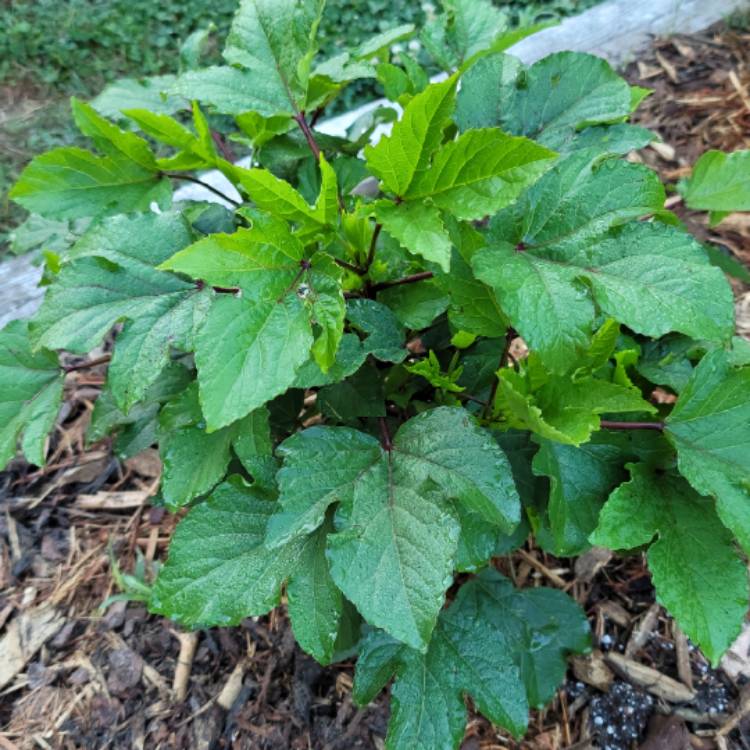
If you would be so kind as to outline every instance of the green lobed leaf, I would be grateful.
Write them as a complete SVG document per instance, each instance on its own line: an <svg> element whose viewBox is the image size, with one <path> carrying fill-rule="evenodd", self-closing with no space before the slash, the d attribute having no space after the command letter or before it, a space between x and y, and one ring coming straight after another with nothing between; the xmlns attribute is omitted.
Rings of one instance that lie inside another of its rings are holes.
<svg viewBox="0 0 750 750"><path fill-rule="evenodd" d="M375 301L363 298L353 299L347 301L346 317L350 324L356 329L366 334L363 344L364 350L380 360L396 363L402 362L407 355L404 331L393 312L386 306Z"/></svg>
<svg viewBox="0 0 750 750"><path fill-rule="evenodd" d="M185 220L177 214L165 213L112 217L93 227L73 247L54 284L49 287L43 303L32 324L32 334L36 345L84 353L95 347L116 322L126 321L122 331L118 334L109 373L109 385L119 405L126 411L141 398L158 377L168 360L172 348L188 351L192 350L194 329L206 313L209 295L171 274L157 270L157 266L191 241L191 235Z"/></svg>
<svg viewBox="0 0 750 750"><path fill-rule="evenodd" d="M750 552L750 423L750 368L746 367L735 369L730 366L728 354L722 350L716 350L705 355L681 391L680 396L666 422L665 434L677 449L679 471L699 493L715 498L719 516L727 527L734 533L746 552Z"/></svg>
<svg viewBox="0 0 750 750"><path fill-rule="evenodd" d="M528 344L543 356L548 367L560 372L574 365L580 348L587 345L596 302L602 311L641 334L658 337L674 330L696 338L723 341L731 335L733 317L728 284L719 271L709 264L701 247L688 235L676 229L655 223L632 223L620 228L616 226L661 208L664 192L652 172L620 161L607 161L594 168L588 155L580 154L567 158L529 190L517 204L495 216L491 225L489 246L475 253L471 261L477 277L494 288L499 304Z"/></svg>
<svg viewBox="0 0 750 750"><path fill-rule="evenodd" d="M249 229L241 229L233 234L209 235L171 258L161 267L179 271L221 287L239 287L243 296L221 294L215 297L205 322L196 335L196 353L202 404L210 430L225 426L285 391L294 384L297 372L308 358L310 351L324 374L335 362L337 349L342 338L345 310L341 271L330 256L318 252L310 261L303 260L303 245L288 230L284 222L265 216ZM313 323L319 332L313 342ZM227 330L238 338L226 337Z"/></svg>
<svg viewBox="0 0 750 750"><path fill-rule="evenodd" d="M281 220L266 217L249 228L241 228L231 234L212 234L182 249L161 263L160 269L175 271L220 287L239 287L247 298L257 301L277 300L288 289L300 271L304 251L301 242L289 232L288 226Z"/></svg>
<svg viewBox="0 0 750 750"><path fill-rule="evenodd" d="M157 379L144 395L142 399L125 413L118 406L108 381L95 401L90 424L86 434L87 445L100 440L113 432L117 433L114 446L116 454L123 460L151 446L157 441L158 422L157 418L161 405L184 391L192 381L191 374L187 367L176 361L171 361L164 368Z"/></svg>
<svg viewBox="0 0 750 750"><path fill-rule="evenodd" d="M53 428L60 406L62 396L64 375L58 364L57 355L45 349L34 352L30 344L27 323L23 321L12 321L0 331L0 469L4 468L14 456L20 439L20 447L28 461L39 466L43 465L45 461L47 435Z"/></svg>
<svg viewBox="0 0 750 750"><path fill-rule="evenodd" d="M146 169L126 156L118 155L98 156L77 147L64 147L51 150L34 158L24 170L8 196L31 212L53 219L71 219L147 210L153 201L163 208L171 201L171 187L168 180L152 169Z"/></svg>
<svg viewBox="0 0 750 750"><path fill-rule="evenodd" d="M603 59L581 52L557 52L544 58L521 72L516 65L502 58L481 60L463 78L457 105L457 120L461 128L498 126L513 134L527 136L545 145L558 142L563 134L577 131L591 125L612 123L629 116L631 112L631 88Z"/></svg>
<svg viewBox="0 0 750 750"><path fill-rule="evenodd" d="M197 497L208 492L224 478L231 459L231 448L235 450L244 466L266 486L269 482L269 476L276 468L270 459L272 452L267 409L261 408L229 426L212 432L207 432L199 404L197 383L193 382L185 391L164 406L159 415L159 448L163 466L161 492L170 509L182 507Z"/></svg>
<svg viewBox="0 0 750 750"><path fill-rule="evenodd" d="M621 448L600 437L603 433L597 433L591 442L575 447L544 439L540 439L540 449L534 457L532 466L535 474L548 477L550 482L548 513L550 528L555 543L554 554L561 556L569 556L579 554L589 547L588 536L596 529L600 511L608 495L625 477L623 466L624 453Z"/></svg>
<svg viewBox="0 0 750 750"><path fill-rule="evenodd" d="M291 114L292 110L285 92L266 86L258 87L256 77L247 71L227 66L211 66L198 70L188 71L178 76L168 91L172 97L190 100L197 100L221 113L229 115L239 115L252 111L268 117L278 114Z"/></svg>
<svg viewBox="0 0 750 750"><path fill-rule="evenodd" d="M504 335L508 325L508 321L499 304L496 296L491 288L477 279L471 267L471 260L474 254L485 245L485 238L469 224L449 221L448 226L454 246L451 260L450 273L436 275L435 284L450 296L449 319L455 328L480 336L496 338Z"/></svg>
<svg viewBox="0 0 750 750"><path fill-rule="evenodd" d="M269 520L267 538L269 545L274 546L285 543L295 537L312 532L322 524L328 507L336 503L352 503L354 486L365 472L381 458L381 447L375 438L350 428L311 427L288 438L279 446L278 453L284 460L277 477L280 489L279 508Z"/></svg>
<svg viewBox="0 0 750 750"><path fill-rule="evenodd" d="M378 301L385 305L392 310L400 323L407 328L418 330L426 328L440 315L447 309L450 298L432 281L426 280L420 283L396 286L378 292Z"/></svg>
<svg viewBox="0 0 750 750"><path fill-rule="evenodd" d="M264 548L263 539L267 521L276 504L260 491L236 477L217 488L208 500L194 507L177 528L171 542L168 560L162 568L152 590L149 607L152 612L164 615L189 628L236 625L245 617L264 614L279 603L281 585L295 568L305 544L305 539L296 540L271 552Z"/></svg>
<svg viewBox="0 0 750 750"><path fill-rule="evenodd" d="M316 49L315 38L325 2L321 0L241 0L229 33L223 55L229 64L242 66L252 78L254 96L270 101L285 101L284 107L276 111L255 110L267 115L305 110L309 70Z"/></svg>
<svg viewBox="0 0 750 750"><path fill-rule="evenodd" d="M657 537L648 550L647 557L658 599L675 618L682 629L703 651L715 666L740 631L748 607L748 582L746 567L733 548L731 535L720 522L712 501L700 496L679 476L662 471L657 474L640 464L630 465L631 479L612 493L601 513L598 526L590 538L592 543L616 549L627 549L648 544Z"/></svg>
<svg viewBox="0 0 750 750"><path fill-rule="evenodd" d="M695 165L691 176L683 186L682 191L689 208L722 212L750 210L750 150L728 153L713 150L703 153Z"/></svg>
<svg viewBox="0 0 750 750"><path fill-rule="evenodd" d="M288 610L295 638L301 647L321 664L328 664L333 660L344 608L344 598L331 577L326 552L327 535L332 529L332 524L328 523L311 534L300 554L299 563L287 586Z"/></svg>
<svg viewBox="0 0 750 750"><path fill-rule="evenodd" d="M430 158L441 143L442 135L454 106L457 79L453 77L443 82L432 85L414 97L404 111L402 119L395 123L390 135L382 137L376 145L365 146L365 155L369 170L383 181L387 189L402 197L429 167Z"/></svg>
<svg viewBox="0 0 750 750"><path fill-rule="evenodd" d="M350 423L361 417L382 417L386 416L384 383L376 367L365 365L350 377L338 383L321 388L318 394L316 404L323 415L340 423Z"/></svg>
<svg viewBox="0 0 750 750"><path fill-rule="evenodd" d="M509 466L501 451L486 433L472 423L463 409L444 407L427 412L409 421L395 434L392 451L383 450L376 439L347 428L312 428L287 440L280 448L285 460L279 478L281 511L269 521L269 544L278 544L320 526L329 505L341 504L336 533L328 540L333 579L366 619L414 647L425 648L449 581L460 528L449 498L482 514L489 521L510 532L519 521L518 500Z"/></svg>
<svg viewBox="0 0 750 750"><path fill-rule="evenodd" d="M195 352L202 409L210 431L233 423L293 386L297 370L307 360L313 341L308 312L297 294L290 294L279 300L258 301L222 294L215 296L205 321L196 335Z"/></svg>
<svg viewBox="0 0 750 750"><path fill-rule="evenodd" d="M175 75L163 75L140 78L120 78L109 84L91 101L91 105L103 116L118 119L126 109L146 109L150 111L168 115L179 111L183 106L183 102L177 97L166 94L175 83Z"/></svg>
<svg viewBox="0 0 750 750"><path fill-rule="evenodd" d="M456 605L465 613L490 623L494 629L506 637L514 661L518 666L530 707L541 708L552 700L567 671L567 654L586 652L590 647L590 629L585 614L575 600L563 592L544 587L538 588L515 589L509 580L492 568L488 568L462 586L456 599Z"/></svg>
<svg viewBox="0 0 750 750"><path fill-rule="evenodd" d="M154 172L158 171L155 158L146 141L133 133L124 131L111 123L99 114L92 106L73 97L71 101L71 107L74 119L78 128L82 134L92 139L99 150L111 156L123 156L139 165L144 169Z"/></svg>
<svg viewBox="0 0 750 750"><path fill-rule="evenodd" d="M424 655L397 644L381 633L373 632L363 641L355 675L354 697L361 704L372 699L394 673L396 677L392 690L392 711L386 744L389 750L412 748L456 750L463 739L467 717L463 696L470 696L477 710L496 724L520 736L526 729L528 704L539 705L550 699L565 674L567 653L585 650L589 644L588 626L584 615L572 600L560 592L544 589L518 591L495 570L487 570L461 587L453 604L441 614L428 650Z"/></svg>

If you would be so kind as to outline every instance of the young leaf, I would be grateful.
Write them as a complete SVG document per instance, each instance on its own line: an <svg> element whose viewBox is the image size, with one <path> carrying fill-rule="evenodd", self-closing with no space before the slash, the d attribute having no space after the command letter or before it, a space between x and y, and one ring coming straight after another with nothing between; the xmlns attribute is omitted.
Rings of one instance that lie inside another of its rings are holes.
<svg viewBox="0 0 750 750"><path fill-rule="evenodd" d="M679 470L698 492L716 498L718 514L727 527L734 533L746 552L750 552L750 463L750 367L735 369L730 366L727 353L721 350L716 350L704 356L680 394L679 398L667 420L665 433L677 449Z"/></svg>
<svg viewBox="0 0 750 750"><path fill-rule="evenodd" d="M740 151L728 154L713 150L703 154L695 165L691 176L682 189L688 208L722 212L729 211L750 211L750 150Z"/></svg>
<svg viewBox="0 0 750 750"><path fill-rule="evenodd" d="M15 455L19 436L21 440L21 448L28 461L39 466L43 465L45 460L45 444L47 435L52 429L59 410L63 387L63 373L59 366L56 354L46 349L34 352L30 346L27 323L20 321L12 321L0 331L0 470L4 468Z"/></svg>
<svg viewBox="0 0 750 750"><path fill-rule="evenodd" d="M155 158L146 141L135 134L122 130L105 119L91 106L73 97L71 101L72 112L77 126L81 133L92 139L98 149L104 153L115 157L120 156L126 157L146 170L153 172L158 171Z"/></svg>
<svg viewBox="0 0 750 750"><path fill-rule="evenodd" d="M699 646L715 666L737 635L745 618L748 599L748 580L745 565L733 549L731 535L719 521L712 501L700 496L679 476L663 472L657 475L641 464L630 466L631 480L616 489L602 510L597 528L590 538L591 543L616 549L627 549L647 544L656 536L648 551L648 562L658 598L675 618L682 629Z"/></svg>
<svg viewBox="0 0 750 750"><path fill-rule="evenodd" d="M418 175L403 196L410 201L428 199L436 206L449 212L459 219L465 220L478 219L494 213L516 199L525 188L532 184L551 166L555 153L527 139L509 136L496 129L487 128L468 131L444 146L435 155L430 169Z"/></svg>
<svg viewBox="0 0 750 750"><path fill-rule="evenodd" d="M95 226L74 245L69 254L70 262L64 265L54 284L50 286L44 301L32 324L32 334L37 345L84 353L96 346L117 321L127 321L117 340L109 374L109 384L118 404L125 411L142 398L166 364L172 347L188 351L192 349L194 327L206 312L208 295L173 275L155 269L160 264L191 241L188 225L180 215L167 213L113 217Z"/></svg>
<svg viewBox="0 0 750 750"><path fill-rule="evenodd" d="M402 119L395 124L390 135L382 137L376 146L365 146L365 155L369 169L382 180L387 189L399 196L404 196L412 185L429 167L430 158L440 145L444 129L453 110L457 78L452 77L443 82L429 86L425 91L414 97L405 110Z"/></svg>
<svg viewBox="0 0 750 750"><path fill-rule="evenodd" d="M156 203L164 209L171 201L171 187L169 181L154 170L146 169L127 157L118 155L98 156L80 148L65 147L52 150L34 158L24 170L9 194L11 198L28 210L48 218L71 219L147 210L152 202Z"/></svg>
<svg viewBox="0 0 750 750"><path fill-rule="evenodd" d="M528 429L543 438L564 444L577 445L588 441L592 433L600 427L599 415L606 413L654 413L657 409L643 398L637 389L590 377L575 381L568 376L550 377L541 388L531 393L529 378L525 382L514 370L504 369L498 373L499 381L496 400L496 406L512 426Z"/></svg>
<svg viewBox="0 0 750 750"><path fill-rule="evenodd" d="M315 207L310 206L300 194L287 182L276 177L269 170L259 168L247 169L235 167L234 172L237 180L246 190L256 205L262 210L296 224L299 228L300 233L305 234L321 230L335 221L338 211L336 175L331 166L326 162L325 157L321 156L320 163L322 182L320 194Z"/></svg>
<svg viewBox="0 0 750 750"><path fill-rule="evenodd" d="M306 285L299 288L298 292L303 298L308 306L315 327L318 331L310 353L325 374L336 362L336 356L343 334L346 305L342 287L343 272L331 256L321 252L312 257L309 270L303 277Z"/></svg>
<svg viewBox="0 0 750 750"><path fill-rule="evenodd" d="M398 204L385 200L374 203L375 217L384 229L404 247L412 253L438 264L447 272L450 266L451 250L450 238L444 226L440 211L434 205L420 202L406 202Z"/></svg>

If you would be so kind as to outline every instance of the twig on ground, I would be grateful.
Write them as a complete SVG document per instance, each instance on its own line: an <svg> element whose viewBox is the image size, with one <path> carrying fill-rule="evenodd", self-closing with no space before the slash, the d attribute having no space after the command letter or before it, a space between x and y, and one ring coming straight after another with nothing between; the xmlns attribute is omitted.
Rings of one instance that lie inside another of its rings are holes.
<svg viewBox="0 0 750 750"><path fill-rule="evenodd" d="M187 696L188 686L193 660L199 637L198 631L186 632L172 631L174 636L177 638L180 644L180 649L176 664L172 688L176 702L183 702Z"/></svg>
<svg viewBox="0 0 750 750"><path fill-rule="evenodd" d="M565 589L569 584L556 573L548 568L539 560L523 549L520 549L516 552L535 569L551 581L556 586Z"/></svg>

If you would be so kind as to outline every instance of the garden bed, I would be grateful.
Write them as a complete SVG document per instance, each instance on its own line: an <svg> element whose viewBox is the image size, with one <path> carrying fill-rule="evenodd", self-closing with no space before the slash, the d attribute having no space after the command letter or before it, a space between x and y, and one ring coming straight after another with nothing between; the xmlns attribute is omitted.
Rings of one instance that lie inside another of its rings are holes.
<svg viewBox="0 0 750 750"><path fill-rule="evenodd" d="M351 700L352 665L347 662L322 670L295 646L284 614L249 620L235 629L213 629L189 638L162 618L148 615L140 603L116 602L100 617L95 610L114 591L110 559L126 572L162 560L176 519L145 503L158 487L158 462L150 452L119 465L106 442L85 447L83 433L104 374L96 369L70 374L65 409L47 467L37 471L17 460L0 478L0 628L5 627L0 646L0 748L246 748L256 750L382 748L387 719L385 700L359 711ZM565 588L584 606L590 618L597 648L592 657L579 659L552 707L533 716L527 738L519 744L478 717L470 722L464 750L588 748L598 746L618 750L643 743L642 748L744 748L750 743L750 725L743 716L742 681L710 668L700 653L689 645L655 603L648 573L641 557L614 559L594 553L582 556L575 566L528 546L497 564L518 583ZM638 120L659 133L663 142L634 156L657 168L664 182L675 183L705 148L750 148L750 33L721 26L700 34L663 41L628 71L629 81L655 89ZM709 230L702 215L688 213L675 196L669 205L702 238L718 241L737 261L750 261L750 225L738 215ZM749 334L747 285L736 281L740 333ZM664 675L654 689L654 674L643 667ZM695 697L684 703L684 691L692 689Z"/></svg>

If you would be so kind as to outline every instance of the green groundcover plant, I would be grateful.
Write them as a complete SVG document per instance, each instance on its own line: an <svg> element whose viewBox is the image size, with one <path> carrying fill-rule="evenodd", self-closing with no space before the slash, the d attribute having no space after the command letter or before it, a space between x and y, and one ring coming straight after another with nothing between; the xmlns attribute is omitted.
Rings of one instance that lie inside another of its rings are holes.
<svg viewBox="0 0 750 750"><path fill-rule="evenodd" d="M750 347L734 334L733 295L724 274L665 207L665 190L654 172L622 157L655 137L627 120L647 92L627 85L604 61L585 54L557 53L527 67L503 51L523 35L505 30L503 14L480 0L446 0L443 13L421 31L421 40L449 75L435 84L413 60L396 67L379 51L415 32L402 26L330 59L319 59L315 39L324 0L242 0L226 42L223 65L185 71L147 110L124 96L117 125L80 100L72 103L76 123L96 151L64 147L39 156L24 171L11 196L42 221L70 230L47 254L47 293L31 322L14 321L0 333L0 466L12 459L19 444L28 461L42 465L68 372L88 361L60 366L58 352L85 356L116 331L107 381L91 415L90 441L112 434L121 457L158 443L164 467L160 498L172 510L188 507L155 583L140 593L150 608L190 628L231 625L273 609L284 596L299 645L323 664L357 655L354 698L365 704L393 679L388 748L457 748L464 734L467 696L477 710L518 737L526 730L528 709L549 702L565 673L565 655L590 647L585 615L567 594L546 588L516 589L491 563L528 540L559 557L577 555L593 544L645 553L658 598L715 665L737 634L749 605L745 554L750 551ZM377 77L403 111L381 106L342 139L316 132L314 122L349 81ZM716 212L748 207L746 155L730 156L738 187L720 173L726 157L710 155L683 189L692 205ZM173 184L211 168L220 170L238 191L218 204L171 201ZM248 167L234 164L212 123L232 124L231 145L252 155ZM372 146L374 128L385 122L393 127ZM173 112L191 100L191 122ZM154 142L170 154L156 157Z"/></svg>

